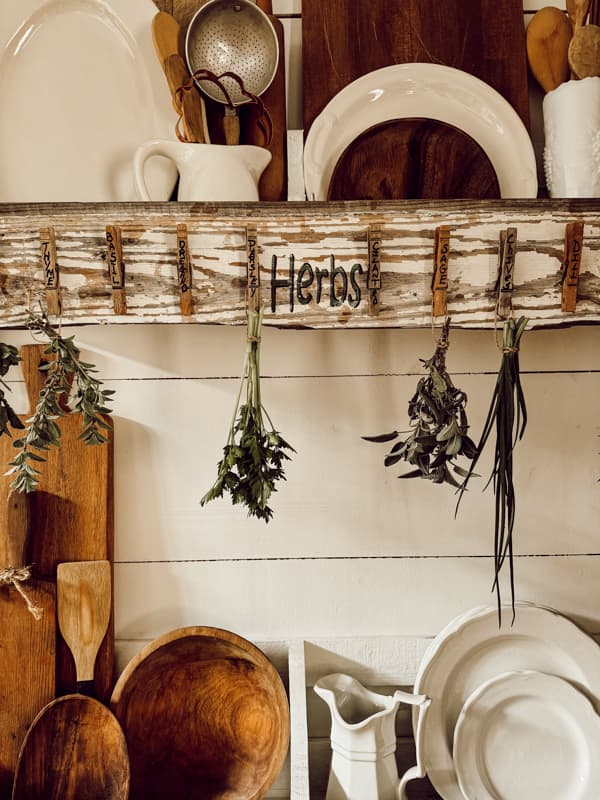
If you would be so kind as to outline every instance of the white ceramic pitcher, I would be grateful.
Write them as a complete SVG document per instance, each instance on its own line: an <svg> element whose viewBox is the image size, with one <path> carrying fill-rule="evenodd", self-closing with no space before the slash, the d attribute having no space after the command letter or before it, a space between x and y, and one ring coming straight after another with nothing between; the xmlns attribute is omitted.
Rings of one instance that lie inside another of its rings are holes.
<svg viewBox="0 0 600 800"><path fill-rule="evenodd" d="M326 800L406 800L406 784L412 779L425 777L421 762L423 724L430 701L425 695L416 695L398 690L392 695L380 695L365 688L355 679L345 674L337 673L320 678L314 685L314 690L329 706L332 720L331 735L332 759L326 796ZM398 706L403 702L420 707L416 736L416 748L417 764L399 778L395 758L396 744L395 719Z"/></svg>
<svg viewBox="0 0 600 800"><path fill-rule="evenodd" d="M148 141L137 148L134 158L134 173L137 190L142 200L150 200L144 176L144 165L148 158L158 155L167 157L175 163L179 173L178 201L255 201L259 199L258 184L262 173L271 160L271 153L263 148L251 145L239 145L235 146L178 142L157 139Z"/></svg>

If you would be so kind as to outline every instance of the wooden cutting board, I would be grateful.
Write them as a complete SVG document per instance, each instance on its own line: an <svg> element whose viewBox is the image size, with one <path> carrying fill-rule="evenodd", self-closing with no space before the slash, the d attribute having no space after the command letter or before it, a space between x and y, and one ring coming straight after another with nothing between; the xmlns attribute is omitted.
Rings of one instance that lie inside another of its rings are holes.
<svg viewBox="0 0 600 800"><path fill-rule="evenodd" d="M272 83L261 98L270 116L272 124L272 141L266 146L272 154L272 160L263 173L259 185L259 196L262 201L278 201L287 199L287 130L284 33L282 22L272 14L272 0L256 0L256 4L269 16L276 32L279 44L279 59L277 71ZM256 105L240 106L241 143L265 146L264 139L258 124L259 113Z"/></svg>
<svg viewBox="0 0 600 800"><path fill-rule="evenodd" d="M30 556L39 576L55 579L57 564L67 561L113 560L113 432L108 430L109 441L106 445L88 446L78 439L81 429L81 416L69 415L57 421L61 429L61 446L47 451L48 461L40 466L42 473L38 489L31 498ZM99 651L94 678L94 690L97 698L103 701L109 700L114 680L114 638L112 606L108 633ZM35 404L45 376L38 368L43 358L44 345L28 345L21 348L22 365L31 411ZM64 694L75 690L76 682L72 656L60 637L57 644L56 694ZM14 456L12 441L4 435L0 440L0 464L7 466ZM0 506L9 495L11 477L0 477ZM4 563L6 531L0 520L0 563ZM113 426L109 416L106 421Z"/></svg>
<svg viewBox="0 0 600 800"><path fill-rule="evenodd" d="M7 798L11 796L13 778L20 748L28 729L38 712L55 697L55 660L56 642L55 587L53 582L32 578L20 584L31 604L43 613L37 620L28 609L26 600L12 584L0 587L0 798ZM29 524L29 499L27 495L12 493L10 498L4 497L0 503L0 524L5 532L10 532L11 545L4 539L4 554L2 566L21 567L31 564L27 543Z"/></svg>
<svg viewBox="0 0 600 800"><path fill-rule="evenodd" d="M478 77L497 90L515 109L527 126L529 121L527 75L522 0L372 0L366 5L350 0L303 0L303 60L304 128L306 134L316 117L339 91L361 75L392 64L410 62L432 62L458 68ZM436 146L435 173L431 174L431 162L416 162L410 169L421 173L412 182L429 188L429 197L443 198L461 196L446 193L453 184L448 176L449 170L477 169L479 175L473 175L473 185L488 186L489 161L483 153L473 162L473 143L459 131L448 130L448 126L432 122L427 137L431 149L438 128L440 141ZM338 165L335 199L355 199L363 196L352 178L353 149L368 149L371 167L389 176L381 195L376 188L372 199L402 199L406 190L405 166L397 162L407 154L397 154L390 163L389 153L396 135L389 126L381 126L366 138L362 136L346 150L345 160L348 167ZM421 138L421 122L416 120L412 134L407 123L402 126L404 141Z"/></svg>

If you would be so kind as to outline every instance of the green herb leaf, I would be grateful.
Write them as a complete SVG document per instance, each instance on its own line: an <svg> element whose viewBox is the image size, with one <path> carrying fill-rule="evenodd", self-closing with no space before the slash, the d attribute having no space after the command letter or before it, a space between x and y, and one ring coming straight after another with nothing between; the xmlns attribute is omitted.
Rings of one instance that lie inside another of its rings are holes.
<svg viewBox="0 0 600 800"><path fill-rule="evenodd" d="M396 442L384 460L384 466L392 466L402 460L418 468L398 477L421 477L436 483L447 483L454 486L459 486L448 467L456 468L456 458L460 456L471 460L475 454L475 446L467 434L468 424L465 407L467 399L466 393L455 387L446 369L446 354L449 344L449 319L447 319L432 358L421 361L429 374L419 380L416 391L409 401L408 409L410 432L407 438L399 439L400 433L396 431L378 436L361 437L368 441L379 443Z"/></svg>
<svg viewBox="0 0 600 800"><path fill-rule="evenodd" d="M513 549L513 532L515 519L516 497L513 481L513 452L516 442L523 437L527 422L527 410L520 377L519 358L520 341L528 321L524 316L515 321L511 317L505 322L503 332L503 355L494 391L479 443L475 446L475 455L460 487L456 511L470 480L475 474L474 469L493 431L497 432L496 437L493 468L485 488L492 482L495 496L494 545L494 575L493 588L496 592L499 624L502 618L501 608L500 573L505 562L508 557L513 622L515 615L515 595ZM467 445L463 444L463 450L470 449L473 444L469 439Z"/></svg>
<svg viewBox="0 0 600 800"><path fill-rule="evenodd" d="M11 487L20 492L30 492L37 488L40 471L31 467L29 461L43 462L47 459L41 454L53 447L60 446L61 430L55 420L69 413L64 408L69 401L72 410L82 415L82 432L79 438L89 445L103 444L108 440L103 431L109 428L102 415L111 412L106 406L115 392L101 389L101 382L90 373L97 371L89 363L80 361L79 350L74 343L74 337L63 337L50 323L45 313L37 315L30 311L26 325L35 333L44 336L49 340L45 354L55 356L40 368L46 372L46 380L41 390L33 416L23 425L17 426L25 429L25 435L13 443L18 452L10 464L12 468L7 474L15 474Z"/></svg>
<svg viewBox="0 0 600 800"><path fill-rule="evenodd" d="M254 516L268 522L274 515L268 503L275 490L277 481L285 479L283 463L291 459L287 452L296 452L273 426L261 399L259 360L260 354L260 333L262 321L262 312L248 311L248 340L247 355L237 399L226 445L223 449L223 457L218 464L216 481L200 501L201 506L229 492L233 504L246 505L249 516ZM246 402L240 405L244 387L246 391Z"/></svg>

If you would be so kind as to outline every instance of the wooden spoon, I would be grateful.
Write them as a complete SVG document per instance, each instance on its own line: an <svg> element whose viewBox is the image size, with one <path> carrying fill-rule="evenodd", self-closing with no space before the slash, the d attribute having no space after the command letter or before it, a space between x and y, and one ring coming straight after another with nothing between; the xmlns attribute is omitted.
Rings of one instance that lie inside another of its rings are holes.
<svg viewBox="0 0 600 800"><path fill-rule="evenodd" d="M572 71L577 78L595 77L600 76L600 27L596 25L588 24L576 30L569 46L568 53L569 63Z"/></svg>
<svg viewBox="0 0 600 800"><path fill-rule="evenodd" d="M40 712L31 725L19 754L12 797L15 800L127 800L130 780L130 768L125 738L119 723L110 710L96 700L83 694L70 694L53 701ZM90 692L93 686L94 666L98 650L107 630L110 614L110 564L106 560L60 564L57 571L58 619L61 632L75 659L78 691Z"/></svg>
<svg viewBox="0 0 600 800"><path fill-rule="evenodd" d="M550 92L569 79L569 65L568 52L573 33L571 21L562 11L555 7L545 7L536 12L528 26L526 36L526 45L529 64L532 73L545 92Z"/></svg>
<svg viewBox="0 0 600 800"><path fill-rule="evenodd" d="M176 53L182 54L181 49L182 38L180 26L173 16L166 12L160 11L154 17L152 21L152 36L155 49L158 58L161 64L164 64L166 60L171 54Z"/></svg>
<svg viewBox="0 0 600 800"><path fill-rule="evenodd" d="M566 4L568 15L575 29L584 26L590 9L591 0L567 0Z"/></svg>

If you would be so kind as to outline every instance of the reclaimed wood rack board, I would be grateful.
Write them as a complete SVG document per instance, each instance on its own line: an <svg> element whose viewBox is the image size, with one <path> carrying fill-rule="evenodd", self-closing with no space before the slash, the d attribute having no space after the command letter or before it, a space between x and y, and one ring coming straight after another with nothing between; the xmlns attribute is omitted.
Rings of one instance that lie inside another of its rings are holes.
<svg viewBox="0 0 600 800"><path fill-rule="evenodd" d="M5 302L0 305L0 328L23 328L27 309L35 298L45 293L49 307L62 308L62 324L194 323L217 324L245 324L249 274L260 287L266 325L296 328L418 328L432 325L432 282L441 231L447 244L443 266L447 312L456 328L490 328L497 324L498 287L504 239L511 232L510 299L513 313L527 315L533 328L600 322L600 200L416 201L240 203L22 204L0 206L0 280ZM571 294L570 305L564 303L567 288Z"/></svg>

